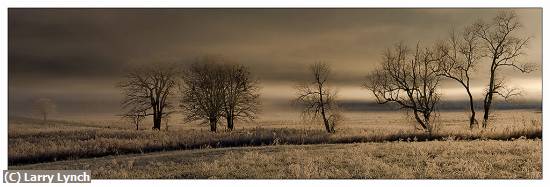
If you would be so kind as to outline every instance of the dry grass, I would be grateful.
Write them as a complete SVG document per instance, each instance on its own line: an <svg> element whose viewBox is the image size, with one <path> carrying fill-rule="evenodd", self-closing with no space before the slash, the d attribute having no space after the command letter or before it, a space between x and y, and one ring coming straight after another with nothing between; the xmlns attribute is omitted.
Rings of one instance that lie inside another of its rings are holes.
<svg viewBox="0 0 550 187"><path fill-rule="evenodd" d="M443 115L440 123L445 125L432 135L416 130L405 120L394 113L358 114L348 115L346 123L340 128L336 134L327 134L320 128L310 125L306 126L295 121L270 120L252 124L246 124L234 132L228 132L212 133L196 126L175 126L169 131L162 131L158 132L148 130L136 131L130 126L112 123L77 123L62 121L54 121L47 124L31 119L9 119L8 161L10 165L53 161L134 153L140 153L184 149L194 149L220 147L255 146L266 145L295 144L353 143L360 142L409 141L442 140L482 140L486 139L503 140L510 140L520 138L542 138L540 115L531 111L515 111L513 116L505 113L498 117L494 127L486 130L469 130L466 126L464 118L460 114L450 113ZM517 114L524 114L519 119Z"/></svg>
<svg viewBox="0 0 550 187"><path fill-rule="evenodd" d="M9 169L87 169L92 170L93 177L99 179L129 179L194 178L248 179L295 178L303 179L316 178L363 178L386 179L518 179L542 179L542 143L541 139L531 140L520 139L513 141L496 141L492 140L478 141L457 141L401 142L344 144L301 145L292 145L234 148L209 149L168 152L149 154L114 156L92 159L84 159L73 161L65 161L19 166L10 166Z"/></svg>

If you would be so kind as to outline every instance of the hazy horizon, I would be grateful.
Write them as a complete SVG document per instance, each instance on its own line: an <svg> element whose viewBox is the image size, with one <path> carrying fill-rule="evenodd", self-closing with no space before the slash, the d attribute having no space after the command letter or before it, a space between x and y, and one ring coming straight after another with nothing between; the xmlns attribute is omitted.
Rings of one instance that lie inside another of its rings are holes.
<svg viewBox="0 0 550 187"><path fill-rule="evenodd" d="M375 101L369 91L360 87L365 75L379 65L382 51L401 40L413 47L417 42L427 45L445 38L452 27L459 29L479 19L492 19L500 9L191 9L12 9L8 9L8 104L10 115L28 115L32 98L50 98L56 102L60 114L88 113L92 115L102 113L121 114L119 103L123 96L114 85L122 79L126 69L142 64L153 63L175 63L188 64L196 57L207 54L219 54L250 67L253 75L261 81L261 97L265 107L288 104L295 93L293 86L307 79L307 66L316 61L324 61L333 67L330 85L339 92L339 99L345 102L370 103ZM523 24L522 36L533 36L526 51L527 55L520 60L539 65L538 69L530 74L523 74L506 69L500 73L510 86L521 88L524 94L515 103L531 103L542 102L542 8L514 9ZM454 81L443 81L441 91L446 102L460 102L467 98L464 90ZM474 97L479 100L488 79L486 74L489 63L484 60L473 75L472 86Z"/></svg>

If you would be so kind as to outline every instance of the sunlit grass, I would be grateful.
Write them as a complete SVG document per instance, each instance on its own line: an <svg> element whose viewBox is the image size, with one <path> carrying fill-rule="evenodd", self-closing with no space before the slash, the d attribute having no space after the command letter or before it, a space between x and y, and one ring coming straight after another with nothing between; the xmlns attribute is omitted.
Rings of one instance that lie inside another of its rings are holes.
<svg viewBox="0 0 550 187"><path fill-rule="evenodd" d="M353 113L348 115L345 123L337 129L337 133L333 134L324 133L320 125L316 125L311 122L303 122L296 120L275 119L242 125L232 132L224 132L212 133L199 126L174 126L168 131L132 130L133 126L120 123L78 123L62 121L53 121L45 123L38 120L16 118L10 120L9 133L8 160L10 165L42 162L133 153L142 153L171 150L270 145L297 144L330 144L364 142L406 141L410 142L430 140L480 140L491 139L496 140L529 139L542 137L542 125L540 121L540 114L529 111L515 111L513 115L500 114L493 123L492 128L469 130L460 113L448 113L442 116L439 123L443 124L431 135L415 129L410 121L404 120L403 115L399 113ZM519 118L517 114L523 114Z"/></svg>
<svg viewBox="0 0 550 187"><path fill-rule="evenodd" d="M409 179L542 179L542 143L541 139L529 140L520 139L512 141L498 141L492 140L478 141L453 141L405 142L401 141L380 143L335 144L301 145L288 145L234 148L208 149L168 152L149 154L125 155L92 159L86 159L17 166L10 166L10 169L81 169L92 170L93 178L102 179L171 179L194 178L249 179L295 179L326 178Z"/></svg>

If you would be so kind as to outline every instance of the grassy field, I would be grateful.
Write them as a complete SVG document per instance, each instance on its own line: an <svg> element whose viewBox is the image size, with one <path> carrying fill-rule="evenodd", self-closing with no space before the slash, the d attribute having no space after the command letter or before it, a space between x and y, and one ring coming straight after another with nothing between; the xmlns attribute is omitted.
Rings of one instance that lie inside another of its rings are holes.
<svg viewBox="0 0 550 187"><path fill-rule="evenodd" d="M120 121L42 121L33 119L13 117L9 119L8 146L9 168L42 169L93 169L95 178L306 178L541 178L541 143L542 133L541 112L531 110L495 111L490 128L469 130L466 112L443 112L437 121L439 125L436 131L431 135L414 128L414 121L397 112L345 113L345 122L337 128L337 133L329 134L323 131L321 124L301 120L294 114L272 115L252 123L239 123L233 132L209 132L207 126L196 124L178 124L176 119L172 119L169 128L161 131L151 131L148 124L140 130ZM426 155L433 159L426 160Z"/></svg>
<svg viewBox="0 0 550 187"><path fill-rule="evenodd" d="M448 112L441 123L446 125L431 135L415 129L404 118L392 113L380 113L369 123L365 123L366 119L362 119L363 116L375 116L371 114L351 114L335 134L325 133L320 126L313 125L305 126L297 125L290 121L261 121L256 124L246 124L232 132L226 132L210 133L205 126L175 126L169 131L134 130L128 125L113 123L80 123L60 121L50 121L45 124L39 120L16 118L10 119L8 149L8 160L10 165L34 163L134 153L142 153L171 150L230 147L255 146L289 144L298 145L332 143L378 142L391 141L460 140L490 139L497 140L508 140L523 137L530 139L542 137L542 128L540 120L540 114L529 111L514 111L515 114L523 114L523 119L515 119L517 115L500 115L505 116L516 116L512 119L501 117L498 125L488 129L469 130L463 121L455 119L457 114Z"/></svg>
<svg viewBox="0 0 550 187"><path fill-rule="evenodd" d="M542 179L542 163L541 140L525 140L521 139L513 141L496 141L492 140L478 141L450 141L368 143L343 144L299 145L287 145L235 148L206 149L114 156L18 166L10 166L9 169L87 169L92 170L93 179L168 179L195 178L246 179L297 178L301 179L318 178L362 178L385 179L518 179Z"/></svg>

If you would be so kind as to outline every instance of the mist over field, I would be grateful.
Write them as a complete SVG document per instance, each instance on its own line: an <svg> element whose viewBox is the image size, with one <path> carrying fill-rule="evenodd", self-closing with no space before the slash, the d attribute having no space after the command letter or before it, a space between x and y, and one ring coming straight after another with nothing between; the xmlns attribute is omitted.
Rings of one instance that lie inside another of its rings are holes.
<svg viewBox="0 0 550 187"><path fill-rule="evenodd" d="M206 54L219 54L250 67L252 74L260 80L262 102L264 110L277 110L282 107L286 110L290 101L295 95L294 86L307 78L307 65L321 59L333 67L330 84L338 91L339 99L345 104L344 108L361 109L383 109L370 104L375 100L368 90L360 88L365 76L375 68L382 58L381 53L397 41L403 41L412 45L418 42L426 44L445 38L452 27L458 28L480 19L489 19L497 13L499 9L261 9L188 9L184 10L170 9L10 9L8 23L9 35L8 68L9 72L8 103L10 116L29 116L31 112L30 104L34 98L51 98L58 106L58 115L96 114L100 115L121 113L120 102L122 95L114 85L122 79L126 69L140 64L167 63L188 64L198 56ZM521 35L533 37L522 60L541 65L541 9L516 9L524 29ZM505 68L502 74L509 86L522 88L522 96L515 99L514 103L536 103L541 101L542 93L541 68L529 74L522 74ZM464 102L465 92L454 82L447 80L442 82L443 101ZM482 99L482 93L488 78L483 69L488 68L488 63L483 63L474 73L472 84L473 95L478 99ZM519 106L503 104L506 108Z"/></svg>

